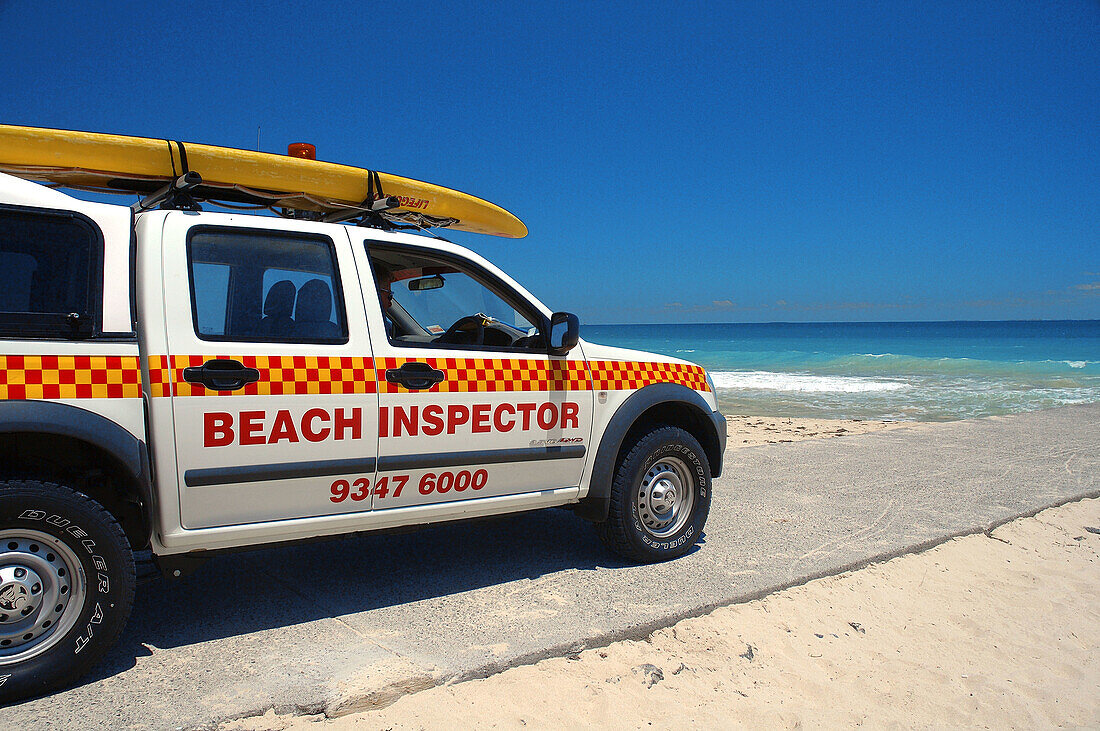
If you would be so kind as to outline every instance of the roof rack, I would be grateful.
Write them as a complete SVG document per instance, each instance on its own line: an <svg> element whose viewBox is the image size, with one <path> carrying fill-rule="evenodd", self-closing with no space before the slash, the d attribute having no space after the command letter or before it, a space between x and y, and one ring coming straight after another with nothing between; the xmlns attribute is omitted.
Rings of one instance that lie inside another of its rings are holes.
<svg viewBox="0 0 1100 731"><path fill-rule="evenodd" d="M197 201L194 193L203 182L201 175L194 171L188 171L165 186L130 206L134 213L140 213L158 206L162 209L173 209L191 211L202 211L201 207Z"/></svg>
<svg viewBox="0 0 1100 731"><path fill-rule="evenodd" d="M328 212L278 206L279 197L240 187L229 188L205 185L201 175L195 171L188 171L166 185L150 193L130 207L137 214L157 208L164 210L202 211L201 202L233 208L228 202L248 204L260 209L266 209L283 218L349 224L389 231L402 230L427 232L432 228L444 228L456 222L456 219L435 217L425 214L406 211L391 213L402 206L397 196L386 196L341 210Z"/></svg>

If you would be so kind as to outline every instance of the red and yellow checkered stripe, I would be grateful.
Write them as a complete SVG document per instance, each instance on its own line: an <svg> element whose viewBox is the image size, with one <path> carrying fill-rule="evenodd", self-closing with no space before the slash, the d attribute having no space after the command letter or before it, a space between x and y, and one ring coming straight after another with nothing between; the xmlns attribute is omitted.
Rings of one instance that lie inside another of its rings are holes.
<svg viewBox="0 0 1100 731"><path fill-rule="evenodd" d="M619 361L594 361L589 364L592 377L592 388L598 391L621 390L635 390L652 384L669 382L685 386L697 391L710 391L706 378L705 370L699 366L674 363Z"/></svg>
<svg viewBox="0 0 1100 731"><path fill-rule="evenodd" d="M0 400L116 398L139 398L142 394L141 374L137 356L51 355L0 355Z"/></svg>
<svg viewBox="0 0 1100 731"><path fill-rule="evenodd" d="M188 356L150 356L148 392L154 397L172 396L173 383L176 396L400 393L405 389L386 380L386 371L417 359L295 356ZM703 368L692 365L627 361L551 361L519 358L507 359L432 358L419 360L447 373L445 380L432 389L431 393L635 390L655 383L674 382L699 391L709 391ZM0 355L0 400L112 398L141 398L142 380L137 356L54 356ZM211 359L229 357L261 372L259 381L236 391L218 392L183 380L183 370Z"/></svg>
<svg viewBox="0 0 1100 731"><path fill-rule="evenodd" d="M256 356L192 355L188 356L172 356L170 367L168 356L151 356L149 360L150 370L149 390L153 397L170 396L174 385L176 396L244 395L361 394L376 392L375 374L371 358L351 357L284 356ZM259 371L259 380L235 391L212 391L199 384L184 381L183 373L185 368L202 366L206 361L217 358L230 358Z"/></svg>
<svg viewBox="0 0 1100 731"><path fill-rule="evenodd" d="M386 381L386 370L397 368L408 362L425 362L432 367L445 373L447 377L431 392L496 392L573 391L590 390L590 380L584 361L553 361L526 359L482 359L442 358L414 359L380 358L375 361L380 393L408 392L402 386Z"/></svg>
<svg viewBox="0 0 1100 731"><path fill-rule="evenodd" d="M173 356L170 363L167 356L150 356L150 394L154 397L171 396L174 383L176 396L396 393L407 392L400 384L386 382L386 370L399 368L407 362L423 362L446 374L445 380L431 389L432 393L635 390L656 383L677 383L698 391L709 391L703 368L693 365L623 361L551 361L520 358L508 359L429 358L425 359L282 356L210 356ZM260 380L236 391L217 392L183 381L183 369L198 366L213 358L230 358L260 371Z"/></svg>

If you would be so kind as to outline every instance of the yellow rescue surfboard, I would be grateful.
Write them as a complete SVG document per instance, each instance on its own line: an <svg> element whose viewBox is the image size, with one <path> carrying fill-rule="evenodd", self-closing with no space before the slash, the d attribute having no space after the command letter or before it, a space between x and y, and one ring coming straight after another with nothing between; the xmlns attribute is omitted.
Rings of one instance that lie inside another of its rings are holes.
<svg viewBox="0 0 1100 731"><path fill-rule="evenodd" d="M0 172L42 182L71 187L133 193L150 193L190 170L202 176L204 195L210 199L249 202L262 201L273 207L333 214L354 213L379 194L379 182L385 196L397 197L401 205L380 214L390 221L442 227L511 238L524 238L527 228L517 217L497 205L471 195L429 183L367 169L297 157L177 141L0 124Z"/></svg>

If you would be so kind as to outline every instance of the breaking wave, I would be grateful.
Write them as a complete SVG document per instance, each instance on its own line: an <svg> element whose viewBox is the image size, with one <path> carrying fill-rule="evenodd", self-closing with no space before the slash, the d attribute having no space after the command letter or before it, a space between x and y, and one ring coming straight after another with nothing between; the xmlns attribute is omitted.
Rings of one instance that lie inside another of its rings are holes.
<svg viewBox="0 0 1100 731"><path fill-rule="evenodd" d="M844 418L884 418L935 421L1005 414L1100 401L1100 324L1099 320L1064 322L954 323L801 323L614 326L594 331L592 340L684 357L706 367L713 377L720 407L725 413Z"/></svg>
<svg viewBox="0 0 1100 731"><path fill-rule="evenodd" d="M722 389L747 389L801 392L836 393L855 393L897 391L911 388L910 384L903 381L869 379L865 378L841 376L823 376L804 374L763 371L718 371L711 373L715 386Z"/></svg>

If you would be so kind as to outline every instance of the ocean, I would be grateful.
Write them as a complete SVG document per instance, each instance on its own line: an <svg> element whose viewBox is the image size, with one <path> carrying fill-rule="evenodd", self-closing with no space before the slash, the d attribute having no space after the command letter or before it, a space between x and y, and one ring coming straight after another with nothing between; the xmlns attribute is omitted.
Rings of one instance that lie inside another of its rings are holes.
<svg viewBox="0 0 1100 731"><path fill-rule="evenodd" d="M662 353L701 364L712 374L723 414L938 421L1006 414L1100 400L1100 320L1068 321L841 323L752 323L738 324L582 325L582 337L593 342Z"/></svg>

